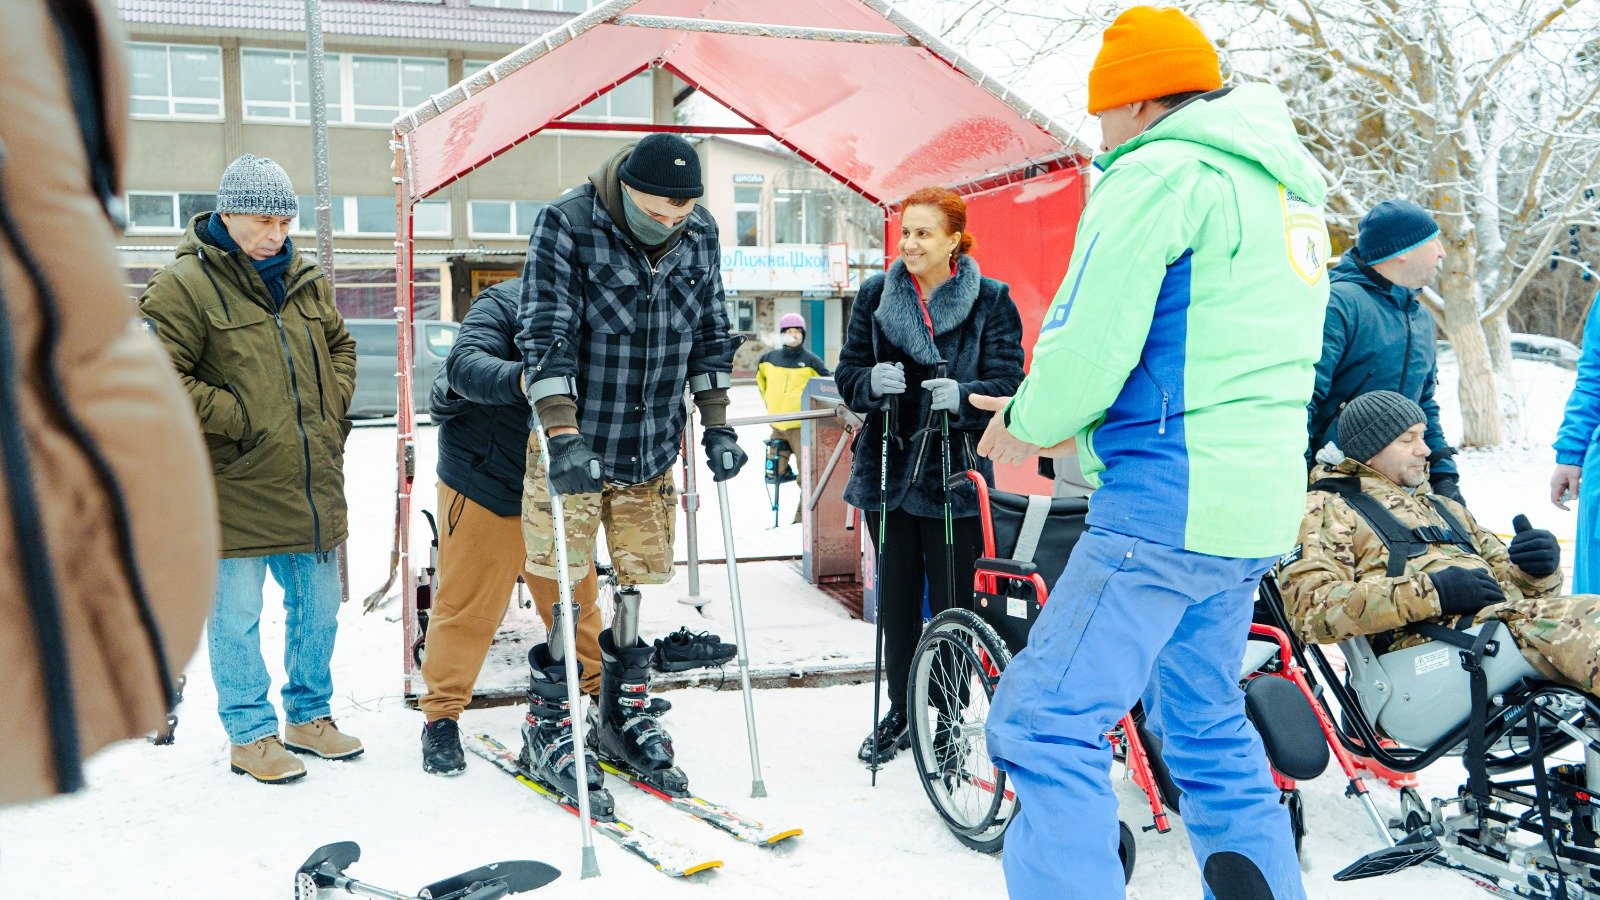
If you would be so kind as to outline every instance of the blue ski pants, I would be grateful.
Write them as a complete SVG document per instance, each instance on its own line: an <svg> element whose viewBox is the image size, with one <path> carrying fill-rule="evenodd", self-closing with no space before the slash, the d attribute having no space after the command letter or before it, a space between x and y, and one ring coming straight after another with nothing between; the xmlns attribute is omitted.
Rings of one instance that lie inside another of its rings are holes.
<svg viewBox="0 0 1600 900"><path fill-rule="evenodd" d="M1575 594L1600 593L1600 531L1600 440L1591 443L1584 459L1577 503L1577 528L1571 591Z"/></svg>
<svg viewBox="0 0 1600 900"><path fill-rule="evenodd" d="M1004 869L1011 900L1107 899L1126 896L1118 856L1117 800L1110 778L1112 757L1106 733L1142 697L1150 729L1163 740L1163 757L1182 795L1182 816L1201 872L1216 853L1219 869L1246 860L1258 869L1276 900L1305 898L1288 817L1270 773L1259 734L1246 718L1239 674L1257 584L1273 559L1233 559L1195 553L1092 527L1080 538L1024 649L1003 672L987 724L988 750L1013 783L1021 807L1005 838Z"/></svg>

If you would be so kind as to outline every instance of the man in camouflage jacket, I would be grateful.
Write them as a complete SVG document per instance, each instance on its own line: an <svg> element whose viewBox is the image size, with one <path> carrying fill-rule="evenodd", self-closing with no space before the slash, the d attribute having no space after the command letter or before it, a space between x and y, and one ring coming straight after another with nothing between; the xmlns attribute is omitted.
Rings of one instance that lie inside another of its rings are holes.
<svg viewBox="0 0 1600 900"><path fill-rule="evenodd" d="M1393 392L1373 392L1351 401L1337 424L1340 454L1319 454L1297 548L1287 556L1278 573L1291 624L1309 642L1332 643L1366 634L1380 653L1416 645L1427 639L1407 627L1423 620L1454 626L1464 615L1480 622L1495 618L1505 622L1529 663L1544 675L1594 693L1600 678L1600 595L1560 595L1559 545L1548 531L1532 528L1524 515L1515 518L1516 534L1508 545L1477 523L1465 506L1432 492L1427 482L1425 414L1415 403ZM1391 575L1390 551L1372 524L1336 488L1355 487L1389 511L1402 527L1440 538Z"/></svg>

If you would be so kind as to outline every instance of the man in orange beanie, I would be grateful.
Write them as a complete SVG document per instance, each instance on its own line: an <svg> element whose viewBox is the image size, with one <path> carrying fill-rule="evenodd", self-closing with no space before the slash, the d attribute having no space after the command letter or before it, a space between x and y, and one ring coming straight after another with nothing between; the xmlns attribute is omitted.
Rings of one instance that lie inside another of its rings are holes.
<svg viewBox="0 0 1600 900"><path fill-rule="evenodd" d="M1117 802L1107 776L1113 759L1104 734L1139 700L1182 795L1182 813L1209 898L1299 900L1304 897L1289 821L1238 684L1254 594L1265 569L1294 544L1304 506L1303 434L1328 292L1322 178L1303 149L1281 94L1266 83L1223 88L1217 53L1195 22L1175 8L1127 9L1107 31L1089 78L1089 111L1099 117L1104 137L1099 177L1079 225L1073 259L1037 342L1030 373L989 426L978 452L1007 463L1073 438L1093 493L1087 524L1022 653L1004 670L987 723L988 750L1015 786L1021 809L1006 833L1005 871L1012 898L1117 898L1124 894L1117 854Z"/></svg>

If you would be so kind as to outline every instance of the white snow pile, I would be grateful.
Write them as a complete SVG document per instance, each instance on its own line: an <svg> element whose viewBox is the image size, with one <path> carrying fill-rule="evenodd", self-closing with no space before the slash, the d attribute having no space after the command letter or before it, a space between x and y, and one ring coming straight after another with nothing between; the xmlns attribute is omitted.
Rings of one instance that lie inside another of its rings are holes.
<svg viewBox="0 0 1600 900"><path fill-rule="evenodd" d="M768 800L751 800L742 706L732 669L725 688L672 691L673 710L664 720L696 791L771 824L803 827L806 834L778 852L743 845L620 784L612 784L622 815L647 830L725 861L720 870L674 882L597 836L600 880L580 881L577 823L474 756L464 775L448 779L424 774L418 761L422 716L402 701L400 625L353 603L343 608L334 665L334 716L368 748L362 757L345 763L307 759L309 776L289 786L264 786L230 772L203 645L193 659L175 745L128 742L102 753L89 764L87 792L0 813L0 896L23 898L266 898L291 896L293 870L321 843L355 839L364 850L351 875L401 891L497 859L535 858L552 863L566 874L536 897L643 896L757 898L989 898L1005 896L1001 860L967 851L950 836L923 794L907 754L885 766L874 789L854 753L870 724L871 690L868 685L758 691L756 707ZM1546 503L1552 439L1573 374L1541 363L1517 363L1528 441L1508 450L1463 453L1461 487L1480 519L1503 532L1518 511L1570 542L1574 520ZM808 592L792 571L771 563L740 567L752 653L793 667L872 657L872 629ZM1330 875L1378 843L1335 767L1304 787L1308 820L1304 877L1310 897L1472 896L1470 884L1458 875L1431 869L1411 870L1378 882L1334 883ZM352 593L359 598L383 579L387 562L393 499L393 429L363 426L352 435L347 456ZM777 529L759 475L765 425L740 430L753 466L729 488L741 557L798 553L801 527L788 524L799 491L787 485ZM1150 900L1201 893L1179 816L1166 836L1139 830L1150 822L1141 797L1124 779L1122 816L1138 834L1138 862L1129 895ZM724 571L712 565L701 571L702 592L714 599L708 621L674 600L684 582L646 592L646 633L653 637L684 624L732 636ZM269 669L281 687L283 614L279 589L269 583L262 632ZM484 730L515 746L522 712L510 706L467 711L463 731ZM707 478L699 532L702 558L722 556L715 491ZM1423 794L1451 794L1462 773L1448 761L1423 775ZM1453 371L1445 369L1440 386L1447 431L1458 434ZM421 428L418 473L432 472L434 429ZM734 415L760 411L754 387L737 387ZM1381 811L1398 811L1395 792L1374 784ZM418 503L432 508L431 477L418 474Z"/></svg>

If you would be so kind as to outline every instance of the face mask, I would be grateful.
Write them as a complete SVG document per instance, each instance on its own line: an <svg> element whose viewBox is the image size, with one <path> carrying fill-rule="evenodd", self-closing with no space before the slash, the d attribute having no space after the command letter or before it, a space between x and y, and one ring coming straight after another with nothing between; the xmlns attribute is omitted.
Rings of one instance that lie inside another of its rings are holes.
<svg viewBox="0 0 1600 900"><path fill-rule="evenodd" d="M653 218L637 205L628 191L624 188L623 193L624 210L629 231L646 246L655 247L664 243L676 228L662 223Z"/></svg>

